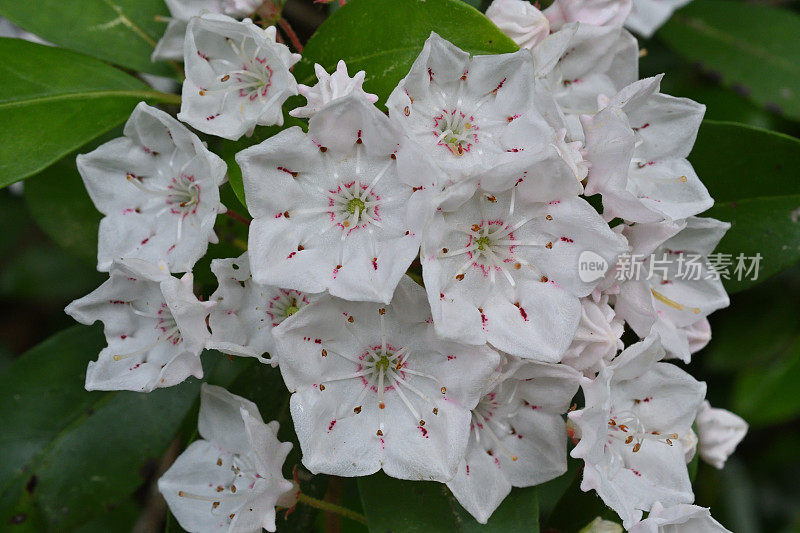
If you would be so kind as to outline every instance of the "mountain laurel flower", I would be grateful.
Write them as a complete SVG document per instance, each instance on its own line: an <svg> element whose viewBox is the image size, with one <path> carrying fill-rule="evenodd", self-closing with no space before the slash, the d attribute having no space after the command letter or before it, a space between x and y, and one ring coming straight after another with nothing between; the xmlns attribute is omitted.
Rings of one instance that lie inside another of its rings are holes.
<svg viewBox="0 0 800 533"><path fill-rule="evenodd" d="M526 49L531 49L548 36L550 32L550 24L546 16L532 4L525 0L494 0L486 11L486 16L521 48Z"/></svg>
<svg viewBox="0 0 800 533"><path fill-rule="evenodd" d="M582 188L571 167L554 146L566 125L549 95L536 89L533 57L525 49L512 54L472 56L432 32L406 76L387 99L390 117L403 128L436 163L446 179L442 180L449 193L460 201L470 198L478 181L485 190L500 191L519 185L520 195L541 201L548 201L581 193Z"/></svg>
<svg viewBox="0 0 800 533"><path fill-rule="evenodd" d="M669 533L677 531L682 531L694 533L732 533L712 518L709 509L694 505L682 504L671 506L666 508L658 501L653 506L647 518L633 525L628 529L628 533Z"/></svg>
<svg viewBox="0 0 800 533"><path fill-rule="evenodd" d="M692 217L678 223L638 224L626 227L623 231L632 247L632 257L643 258L639 276L622 282L615 300L615 311L640 337L648 335L652 330L658 333L669 356L689 363L694 348L698 348L697 335L702 334L710 337L710 331L703 332L706 326L702 320L715 311L729 305L729 299L719 275L707 259L731 225L709 218Z"/></svg>
<svg viewBox="0 0 800 533"><path fill-rule="evenodd" d="M206 252L209 242L217 243L214 225L218 213L226 212L226 208L220 203L219 187L226 180L226 165L220 158L208 150L199 138L167 113L140 102L124 127L124 136L105 143L91 153L77 156L77 165L87 190L96 207L104 216L99 227L98 250L98 271L108 271L115 259L140 259L155 263L165 260L171 272L187 272Z"/></svg>
<svg viewBox="0 0 800 533"><path fill-rule="evenodd" d="M167 27L164 34L156 45L151 57L152 61L170 60L175 61L182 61L184 57L184 42L188 23L191 18L207 13L219 13L240 19L253 13L262 2L261 0L164 0L170 12Z"/></svg>
<svg viewBox="0 0 800 533"><path fill-rule="evenodd" d="M625 25L631 30L645 38L651 38L655 31L659 28L671 17L674 11L689 3L692 0L633 0L633 5L630 14L626 20Z"/></svg>
<svg viewBox="0 0 800 533"><path fill-rule="evenodd" d="M511 361L499 375L489 380L483 395L472 413L470 438L465 458L461 462L457 474L447 485L459 502L481 523L486 523L490 516L510 492L512 487L526 487L540 484L562 475L567 470L566 427L562 414L566 413L579 386L579 373L564 365L540 363L529 361Z"/></svg>
<svg viewBox="0 0 800 533"><path fill-rule="evenodd" d="M308 305L303 311L274 329L282 376L291 393L290 410L303 454L303 463L311 472L342 476L364 476L382 470L390 476L403 479L446 482L453 477L464 455L470 432L470 412L478 403L482 388L500 362L498 353L485 346L476 347L441 340L434 334L424 290L407 276L400 281L390 305L346 301L326 295Z"/></svg>
<svg viewBox="0 0 800 533"><path fill-rule="evenodd" d="M246 134L251 135L256 125L283 125L282 105L289 96L298 94L297 84L289 69L300 59L300 55L291 53L287 46L276 42L276 30L273 25L263 30L248 19L240 22L224 15L207 14L192 19L188 25L184 50L186 73L186 79L183 84L181 109L178 118L200 131L235 141Z"/></svg>
<svg viewBox="0 0 800 533"><path fill-rule="evenodd" d="M621 27L631 11L632 0L555 0L544 12L554 30L560 29L565 23L576 22L596 26L602 26Z"/></svg>
<svg viewBox="0 0 800 533"><path fill-rule="evenodd" d="M608 295L603 295L598 302L590 297L581 298L581 318L576 332L571 344L563 356L561 362L579 371L586 373L587 377L592 377L601 369L603 364L609 363L624 347L621 337L624 330L624 320L616 315L615 311L608 303Z"/></svg>
<svg viewBox="0 0 800 533"><path fill-rule="evenodd" d="M337 99L351 94L355 94L374 104L378 99L377 95L365 92L362 87L365 77L365 71L359 71L350 79L345 61L339 60L336 69L332 74L328 74L321 65L315 64L314 68L318 80L317 84L311 87L302 84L298 85L299 93L306 98L307 104L303 107L297 108L288 112L291 116L301 118L309 118L318 112L327 104Z"/></svg>
<svg viewBox="0 0 800 533"><path fill-rule="evenodd" d="M331 103L311 119L307 135L298 126L287 129L261 143L237 154L236 159L242 170L248 208L254 219L250 227L249 248L253 279L258 283L313 293L328 292L343 299L389 302L397 284L418 253L421 231L433 210L428 192L435 183L435 174L419 151L386 116L361 97L350 95Z"/></svg>
<svg viewBox="0 0 800 533"><path fill-rule="evenodd" d="M591 164L586 190L587 194L602 194L604 214L607 220L617 217L632 222L657 222L663 220L679 220L701 213L713 205L713 200L686 158L692 149L705 110L704 106L685 98L677 98L659 93L661 75L636 82L625 88L610 100L607 106L594 116L581 117L586 139L586 156Z"/></svg>
<svg viewBox="0 0 800 533"><path fill-rule="evenodd" d="M518 357L531 358L547 362L558 362L573 339L581 314L579 298L592 292L594 284L582 281L578 272L580 254L590 250L612 265L623 250L622 242L587 202L577 197L546 203L530 203L522 201L513 189L502 193L478 192L457 210L438 212L426 230L420 257L423 267L423 275L437 333L445 338L472 344L490 343L498 349Z"/></svg>
<svg viewBox="0 0 800 533"><path fill-rule="evenodd" d="M264 529L275 532L276 505L293 506L295 483L283 478L281 469L293 444L277 440L278 422L264 423L256 405L219 387L204 384L202 388L198 427L200 439L192 442L158 481L158 488L181 527L190 532L227 531L231 533L258 533Z"/></svg>
<svg viewBox="0 0 800 533"><path fill-rule="evenodd" d="M603 519L604 518L598 516L591 522L579 531L579 533L624 533L622 526L615 522Z"/></svg>
<svg viewBox="0 0 800 533"><path fill-rule="evenodd" d="M192 294L193 275L189 273L178 279L170 275L163 263L157 266L137 260L112 263L108 280L90 294L69 304L65 311L78 322L89 325L99 320L103 322L105 335L108 345L100 353L97 361L89 363L86 376L86 390L127 390L149 392L156 388L167 387L183 382L188 376L203 377L200 355L209 336L206 319L214 304L200 301Z"/></svg>
<svg viewBox="0 0 800 533"><path fill-rule="evenodd" d="M594 381L584 378L582 385L586 408L569 413L570 420L579 428L580 440L571 453L573 457L584 460L585 464L581 490L586 491L594 489L607 505L616 511L623 520L623 525L628 528L641 519L643 511L649 511L656 502L672 505L692 502L694 498L685 459L685 451L678 440L689 431L705 394L706 386L675 365L657 361L665 355L656 334L626 349L609 365L602 369Z"/></svg>
<svg viewBox="0 0 800 533"><path fill-rule="evenodd" d="M696 424L697 424L700 458L718 469L722 469L726 461L746 435L749 426L741 417L724 409L714 408L706 401L702 406L697 416Z"/></svg>
<svg viewBox="0 0 800 533"><path fill-rule="evenodd" d="M311 297L293 289L286 289L258 284L252 280L248 254L244 253L240 257L233 259L213 259L210 267L218 279L218 288L209 299L216 304L208 319L212 337L206 344L207 348L238 356L254 357L263 363L278 364L274 353L275 343L272 333L272 329L310 303ZM272 355L271 359L263 358L266 353Z"/></svg>

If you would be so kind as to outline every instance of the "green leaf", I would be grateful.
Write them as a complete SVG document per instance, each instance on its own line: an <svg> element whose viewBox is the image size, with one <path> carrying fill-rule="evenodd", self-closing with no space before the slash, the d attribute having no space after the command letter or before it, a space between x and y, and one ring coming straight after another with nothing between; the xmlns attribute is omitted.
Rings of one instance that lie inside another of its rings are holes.
<svg viewBox="0 0 800 533"><path fill-rule="evenodd" d="M74 255L95 266L97 260L98 225L102 216L93 205L77 169L74 157L68 156L27 181L25 185L25 198L29 211L37 223L53 241Z"/></svg>
<svg viewBox="0 0 800 533"><path fill-rule="evenodd" d="M309 40L303 52L303 58L293 71L299 83L314 85L313 63L318 63L331 72L340 58L346 61L351 74L361 70L366 70L365 90L377 94L383 102L396 85L406 74L432 31L472 54L495 54L517 51L517 46L479 11L459 0L351 0L343 7L334 12Z"/></svg>
<svg viewBox="0 0 800 533"><path fill-rule="evenodd" d="M693 61L701 62L704 67L721 76L722 82L763 106L791 117L800 118L800 93L797 89L800 85L800 48L796 44L800 28L800 16L789 10L750 3L725 0L696 0L678 12L659 32L658 36L676 51Z"/></svg>
<svg viewBox="0 0 800 533"><path fill-rule="evenodd" d="M735 123L705 121L701 127L697 142L689 158L698 174L715 200L715 206L703 215L730 222L732 226L716 250L720 253L733 255L734 263L730 268L731 279L724 282L728 292L736 292L748 288L793 265L800 259L800 182L796 176L796 165L800 158L800 140L785 135ZM734 273L739 253L746 257L762 255L757 279L738 279Z"/></svg>
<svg viewBox="0 0 800 533"><path fill-rule="evenodd" d="M539 533L538 499L535 487L521 489L515 488L494 513L486 525L481 525L462 508L444 484L432 482L398 480L380 472L371 476L358 478L358 485L370 533L404 533L408 532L443 533L491 532L506 533L518 532Z"/></svg>
<svg viewBox="0 0 800 533"><path fill-rule="evenodd" d="M34 2L15 0L0 0L0 14L26 30L58 46L74 50L130 69L165 76L176 76L176 67L165 63L152 63L150 57L156 44L166 28L166 22L158 21L159 17L168 17L169 13L163 0L80 0L80 4L62 0L38 0Z"/></svg>
<svg viewBox="0 0 800 533"><path fill-rule="evenodd" d="M33 175L72 151L124 121L139 101L177 103L180 97L154 91L142 82L97 60L72 52L16 39L1 38L0 43L0 79L4 80L0 88L0 123L4 124L0 132L0 187Z"/></svg>
<svg viewBox="0 0 800 533"><path fill-rule="evenodd" d="M18 523L37 530L69 530L105 512L109 507L122 502L144 481L144 467L162 456L197 397L200 383L194 379L175 387L144 394L129 392L86 392L83 387L86 364L106 345L100 328L77 326L57 334L19 358L0 375L0 410L3 414L3 430L0 434L0 524Z"/></svg>

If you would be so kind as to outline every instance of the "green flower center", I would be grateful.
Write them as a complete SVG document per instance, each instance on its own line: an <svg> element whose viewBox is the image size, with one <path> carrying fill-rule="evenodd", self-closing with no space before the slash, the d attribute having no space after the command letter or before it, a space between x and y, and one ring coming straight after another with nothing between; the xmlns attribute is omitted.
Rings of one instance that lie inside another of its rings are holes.
<svg viewBox="0 0 800 533"><path fill-rule="evenodd" d="M364 201L358 198L352 198L347 204L347 211L351 214L355 214L357 210L359 213L363 213L365 209L365 205Z"/></svg>
<svg viewBox="0 0 800 533"><path fill-rule="evenodd" d="M479 250L483 251L484 250L491 245L491 241L490 237L486 236L483 236L476 239L476 243Z"/></svg>
<svg viewBox="0 0 800 533"><path fill-rule="evenodd" d="M299 311L299 307L295 304L293 304L288 307L285 312L286 316L287 317L291 316L298 312Z"/></svg>
<svg viewBox="0 0 800 533"><path fill-rule="evenodd" d="M382 370L386 372L391 364L389 359L386 355L382 355L375 363L375 369L378 371Z"/></svg>

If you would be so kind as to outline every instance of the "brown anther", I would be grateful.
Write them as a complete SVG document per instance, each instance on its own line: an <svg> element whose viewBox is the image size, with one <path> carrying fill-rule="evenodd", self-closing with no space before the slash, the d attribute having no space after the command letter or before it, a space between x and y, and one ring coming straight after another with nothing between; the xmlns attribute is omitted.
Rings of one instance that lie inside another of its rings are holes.
<svg viewBox="0 0 800 533"><path fill-rule="evenodd" d="M319 148L322 153L323 151L323 153L327 151L327 147L323 146L320 146Z"/></svg>
<svg viewBox="0 0 800 533"><path fill-rule="evenodd" d="M544 246L548 249L552 249L553 245L553 243L551 242L549 242Z"/></svg>
<svg viewBox="0 0 800 533"><path fill-rule="evenodd" d="M455 279L459 281L463 280L465 276L463 273L455 276Z"/></svg>
<svg viewBox="0 0 800 533"><path fill-rule="evenodd" d="M410 107L408 106L406 106L403 111L405 116L409 116L410 114Z"/></svg>
<svg viewBox="0 0 800 533"><path fill-rule="evenodd" d="M496 197L492 195L490 195L486 197L486 198L489 202L494 203L497 201Z"/></svg>
<svg viewBox="0 0 800 533"><path fill-rule="evenodd" d="M386 309L384 308L379 308L378 310L379 314L383 316L386 312Z"/></svg>
<svg viewBox="0 0 800 533"><path fill-rule="evenodd" d="M179 497L183 497L184 496L184 492L182 491L178 491L178 495Z"/></svg>
<svg viewBox="0 0 800 533"><path fill-rule="evenodd" d="M448 248L442 248L442 253L444 254L448 253Z"/></svg>
<svg viewBox="0 0 800 533"><path fill-rule="evenodd" d="M237 490L235 485L231 485L231 489L230 489L232 493L235 493Z"/></svg>
<svg viewBox="0 0 800 533"><path fill-rule="evenodd" d="M673 444L672 440L668 439L666 439L666 443L670 446L674 445Z"/></svg>
<svg viewBox="0 0 800 533"><path fill-rule="evenodd" d="M619 429L623 431L623 432L627 432L628 431L628 427L624 424L619 426Z"/></svg>
<svg viewBox="0 0 800 533"><path fill-rule="evenodd" d="M474 232L476 232L480 231L480 225L478 224L474 224L471 226L471 230Z"/></svg>
<svg viewBox="0 0 800 533"><path fill-rule="evenodd" d="M442 386L441 389L440 388L442 394L445 394L447 390L446 387Z"/></svg>
<svg viewBox="0 0 800 533"><path fill-rule="evenodd" d="M227 74L223 77L222 77L220 81L225 82L229 80L230 79L230 75Z"/></svg>
<svg viewBox="0 0 800 533"><path fill-rule="evenodd" d="M376 435L380 437L381 436L383 436L383 434L382 430L378 429L380 430L377 430Z"/></svg>
<svg viewBox="0 0 800 533"><path fill-rule="evenodd" d="M549 278L546 276L542 276L540 281L545 283L549 281Z"/></svg>
<svg viewBox="0 0 800 533"><path fill-rule="evenodd" d="M354 413L359 414L361 413L362 407L360 406L358 406L353 409Z"/></svg>
<svg viewBox="0 0 800 533"><path fill-rule="evenodd" d="M362 144L363 142L363 141L359 136L356 141L356 144Z"/></svg>
<svg viewBox="0 0 800 533"><path fill-rule="evenodd" d="M336 266L335 269L338 270L342 268L342 265L340 264Z"/></svg>
<svg viewBox="0 0 800 533"><path fill-rule="evenodd" d="M200 90L199 93L200 96L203 96L207 93L203 90Z"/></svg>
<svg viewBox="0 0 800 533"><path fill-rule="evenodd" d="M654 435L658 435L656 436L660 435L660 432L658 431L653 431L652 434Z"/></svg>
<svg viewBox="0 0 800 533"><path fill-rule="evenodd" d="M220 458L218 458L217 462L217 466L222 466L223 462L222 464L222 459Z"/></svg>
<svg viewBox="0 0 800 533"><path fill-rule="evenodd" d="M522 266L521 263L517 262L514 264L514 268L517 270L521 269Z"/></svg>
<svg viewBox="0 0 800 533"><path fill-rule="evenodd" d="M235 517L235 513L231 513L229 516L230 519L233 519Z"/></svg>
<svg viewBox="0 0 800 533"><path fill-rule="evenodd" d="M635 453L639 451L641 448L641 443L639 443L637 442L634 446L632 451Z"/></svg>
<svg viewBox="0 0 800 533"><path fill-rule="evenodd" d="M379 408L381 409L385 409L385 403L381 402L379 404Z"/></svg>
<svg viewBox="0 0 800 533"><path fill-rule="evenodd" d="M432 411L434 415L438 415L438 407L434 407Z"/></svg>
<svg viewBox="0 0 800 533"><path fill-rule="evenodd" d="M553 220L553 219L552 215L548 214L545 218L549 221Z"/></svg>
<svg viewBox="0 0 800 533"><path fill-rule="evenodd" d="M512 461L517 461L518 457L516 455L512 455L511 457Z"/></svg>
<svg viewBox="0 0 800 533"><path fill-rule="evenodd" d="M347 320L349 323L353 323L354 322L354 318L351 314L351 316L349 316Z"/></svg>
<svg viewBox="0 0 800 533"><path fill-rule="evenodd" d="M633 436L628 436L625 440L625 444L630 444L633 440Z"/></svg>
<svg viewBox="0 0 800 533"><path fill-rule="evenodd" d="M346 228L350 226L350 222L347 220L343 222L343 226Z"/></svg>
<svg viewBox="0 0 800 533"><path fill-rule="evenodd" d="M216 501L212 503L212 509L216 509L220 504L220 502Z"/></svg>
<svg viewBox="0 0 800 533"><path fill-rule="evenodd" d="M216 492L221 492L225 489L221 486L217 486L216 488Z"/></svg>
<svg viewBox="0 0 800 533"><path fill-rule="evenodd" d="M286 218L290 218L290 215L289 211L285 211L283 214L284 217Z"/></svg>
<svg viewBox="0 0 800 533"><path fill-rule="evenodd" d="M609 419L609 420L608 424L612 426L616 426L616 422L612 419Z"/></svg>
<svg viewBox="0 0 800 533"><path fill-rule="evenodd" d="M328 354L326 349L322 349L321 352L322 357L326 357Z"/></svg>
<svg viewBox="0 0 800 533"><path fill-rule="evenodd" d="M393 160L397 160L395 159L397 158L395 153L391 153L393 154L390 154L390 158Z"/></svg>
<svg viewBox="0 0 800 533"><path fill-rule="evenodd" d="M319 390L322 391L326 390L325 389L325 385L324 384L320 384L319 386Z"/></svg>
<svg viewBox="0 0 800 533"><path fill-rule="evenodd" d="M425 425L425 421L421 419L419 422L419 426L423 426Z"/></svg>
<svg viewBox="0 0 800 533"><path fill-rule="evenodd" d="M304 246L300 245L298 245L297 249L298 251L302 251L304 250Z"/></svg>

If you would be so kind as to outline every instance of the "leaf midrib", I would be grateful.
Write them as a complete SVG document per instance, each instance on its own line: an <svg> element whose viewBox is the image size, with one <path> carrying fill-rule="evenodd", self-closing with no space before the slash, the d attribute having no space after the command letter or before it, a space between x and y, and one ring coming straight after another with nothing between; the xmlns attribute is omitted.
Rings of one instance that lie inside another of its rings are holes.
<svg viewBox="0 0 800 533"><path fill-rule="evenodd" d="M97 90L99 91L73 92L56 94L10 100L0 102L0 110L17 108L44 103L62 101L95 99L112 97L127 98L140 98L150 100L155 100L166 103L179 103L180 99L178 95L163 93L155 91L137 90Z"/></svg>

